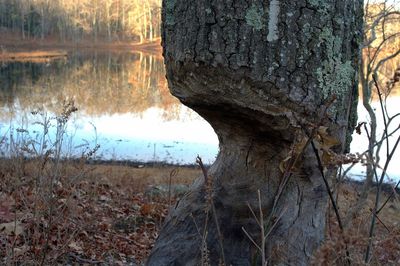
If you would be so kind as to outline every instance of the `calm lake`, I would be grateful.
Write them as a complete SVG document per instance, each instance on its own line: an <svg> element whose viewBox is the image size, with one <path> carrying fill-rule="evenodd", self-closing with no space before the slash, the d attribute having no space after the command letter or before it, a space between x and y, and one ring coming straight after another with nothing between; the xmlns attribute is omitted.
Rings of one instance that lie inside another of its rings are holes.
<svg viewBox="0 0 400 266"><path fill-rule="evenodd" d="M144 162L153 161L162 161L178 164L194 164L196 156L200 155L205 163L212 163L218 152L218 140L211 126L195 113L181 104L168 92L162 56L140 52L134 53L74 52L69 55L68 59L41 63L26 62L0 63L0 152L6 157L16 152L16 146L31 145L37 147L43 140L44 134L47 145L55 144L57 128L55 116L60 113L64 100L73 100L78 111L74 113L68 122L62 146L64 156L71 157L79 156L84 152L93 149L98 143L100 147L95 155L97 159L112 160L128 160ZM390 178L398 181L400 174L400 152L397 151L388 172ZM353 152L363 152L367 147L367 140L365 134L355 136L351 147ZM388 110L391 114L400 113L400 97L396 95L388 100ZM359 104L359 121L368 121L363 107ZM362 175L364 167L358 166L351 172L355 175ZM400 119L393 122L394 128L399 125ZM379 104L374 101L374 107L379 111ZM395 137L390 142L395 143Z"/></svg>
<svg viewBox="0 0 400 266"><path fill-rule="evenodd" d="M205 163L213 163L218 151L218 140L212 128L194 112L184 106L168 92L162 56L140 53L126 53L74 52L67 59L44 63L18 62L0 64L0 132L3 139L2 152L5 156L11 153L16 142L25 142L30 138L40 143L43 133L43 121L51 120L47 136L48 143L54 143L57 128L55 116L59 113L65 100L74 100L78 111L74 113L68 123L62 152L67 156L78 156L86 150L93 149L98 143L100 147L96 154L96 159L115 160L152 161L162 161L179 164L194 164L196 156L200 155ZM30 112L44 110L35 115Z"/></svg>

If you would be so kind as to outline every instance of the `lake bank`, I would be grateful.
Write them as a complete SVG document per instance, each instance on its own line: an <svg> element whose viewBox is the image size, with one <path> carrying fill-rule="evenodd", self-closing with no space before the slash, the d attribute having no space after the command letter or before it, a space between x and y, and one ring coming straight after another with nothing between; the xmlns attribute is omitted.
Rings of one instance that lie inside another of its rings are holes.
<svg viewBox="0 0 400 266"><path fill-rule="evenodd" d="M107 173L112 173L113 177L118 179L125 178L134 177L134 179L141 179L142 184L141 189L143 189L147 186L165 184L171 172L176 171L180 172L183 176L174 180L172 180L174 184L180 184L189 185L198 177L202 175L201 169L199 167L196 163L186 164L171 163L166 161L152 161L118 160L91 159L83 162L82 159L76 158L72 159L61 160L62 165L67 165L66 169L72 165L81 165L81 168L95 170L97 177L108 178ZM361 175L355 175L349 174L340 182L344 185L353 187L356 191L360 191L364 184L364 178L361 178ZM384 193L391 194L394 190L398 193L400 193L400 180L396 183L390 182L391 183L384 182L381 188ZM41 159L18 158L19 163L23 162L24 165L33 166ZM0 165L11 165L15 163L13 159L4 158L0 157ZM372 189L377 188L377 182L372 182ZM211 164L204 164L207 168L211 166ZM72 173L66 172L63 174L72 175ZM147 179L150 175L152 179Z"/></svg>
<svg viewBox="0 0 400 266"><path fill-rule="evenodd" d="M10 34L3 34L0 40L0 62L19 61L23 62L28 61L40 63L53 59L61 59L69 53L78 50L108 51L113 52L145 52L161 58L161 40L158 38L150 42L142 43L131 41L114 41L110 42L106 41L100 41L82 40L78 42L72 41L61 41L53 38L37 39L28 38L23 40Z"/></svg>
<svg viewBox="0 0 400 266"><path fill-rule="evenodd" d="M34 51L18 52L5 52L0 53L0 62L13 62L17 61L20 62L24 62L45 63L54 60L66 59L68 55L69 54L65 51L61 50L51 50L47 51L37 50L32 50Z"/></svg>

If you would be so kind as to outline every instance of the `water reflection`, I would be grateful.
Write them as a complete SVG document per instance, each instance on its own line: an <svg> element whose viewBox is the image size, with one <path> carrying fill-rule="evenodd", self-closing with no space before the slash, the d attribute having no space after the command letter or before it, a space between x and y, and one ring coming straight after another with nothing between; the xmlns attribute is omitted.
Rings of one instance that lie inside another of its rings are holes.
<svg viewBox="0 0 400 266"><path fill-rule="evenodd" d="M143 53L131 54L89 53L75 53L66 61L55 61L47 64L29 63L10 63L0 67L1 104L7 102L7 106L12 110L17 99L21 104L21 108L32 109L43 107L50 111L56 111L61 99L74 98L79 108L87 114L98 116L104 114L110 114L132 112L142 112L153 106L166 110L166 118L173 119L176 112L175 108L179 108L177 100L170 96L165 81L162 61L150 55L144 55Z"/></svg>
<svg viewBox="0 0 400 266"><path fill-rule="evenodd" d="M162 59L159 57L142 53L123 54L119 53L89 53L75 52L67 60L55 61L44 64L32 63L11 63L0 65L0 104L1 108L0 121L1 125L0 132L5 136L8 129L26 128L30 133L41 130L33 123L40 118L29 113L34 110L43 109L53 115L59 113L64 99L73 99L79 110L72 118L68 130L69 146L64 149L69 152L82 143L102 145L98 155L103 159L125 159L145 161L154 160L163 160L176 163L193 163L197 154L203 156L205 162L212 162L217 152L218 141L211 127L195 113L182 105L170 94L167 87ZM51 125L49 134L55 134L55 125Z"/></svg>
<svg viewBox="0 0 400 266"><path fill-rule="evenodd" d="M26 128L32 136L40 135L42 125L33 123L41 119L38 115L31 115L31 111L41 109L47 110L51 117L59 112L65 99L73 99L79 110L71 119L64 150L69 156L79 155L82 150L100 144L99 157L104 159L150 161L154 160L163 160L175 163L194 163L197 154L201 155L206 163L212 163L217 153L218 141L211 127L195 113L182 105L170 94L167 87L162 59L159 57L142 53L123 54L119 53L92 53L76 52L66 60L50 62L45 64L31 63L9 63L0 66L0 137L7 137L9 145L11 137L23 139L25 133L16 132L18 128ZM366 137L356 135L351 147L353 152L363 152L367 147ZM391 178L399 179L400 169L398 162L400 158L398 151L388 172ZM391 97L388 101L389 112L393 114L400 112L400 97ZM359 121L369 121L360 102L359 111ZM388 77L397 69L398 64L392 64L386 70ZM352 173L359 176L364 171L363 166L357 166ZM53 123L49 130L54 139L56 127ZM372 103L379 113L378 103ZM400 89L394 91L395 96Z"/></svg>

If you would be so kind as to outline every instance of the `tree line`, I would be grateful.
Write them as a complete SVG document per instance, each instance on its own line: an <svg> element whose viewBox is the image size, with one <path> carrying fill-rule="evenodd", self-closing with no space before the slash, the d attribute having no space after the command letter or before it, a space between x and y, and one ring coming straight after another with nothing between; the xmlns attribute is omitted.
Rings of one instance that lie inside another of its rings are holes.
<svg viewBox="0 0 400 266"><path fill-rule="evenodd" d="M0 0L0 27L9 30L20 33L22 39L31 38L38 38L43 39L49 36L56 37L62 41L74 41L78 42L85 39L96 41L101 40L111 41L134 40L141 43L154 40L160 36L160 10L161 2L158 0Z"/></svg>

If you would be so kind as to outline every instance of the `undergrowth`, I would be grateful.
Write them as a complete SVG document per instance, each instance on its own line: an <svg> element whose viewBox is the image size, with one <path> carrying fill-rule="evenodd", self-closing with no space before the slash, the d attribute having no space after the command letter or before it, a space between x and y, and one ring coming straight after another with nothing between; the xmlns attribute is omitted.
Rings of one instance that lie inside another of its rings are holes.
<svg viewBox="0 0 400 266"><path fill-rule="evenodd" d="M17 129L15 136L10 130L8 136L3 136L0 148L4 156L0 161L0 265L83 265L136 265L142 263L149 253L170 205L175 202L177 193L171 189L177 182L187 184L192 180L194 170L186 169L177 170L170 167L155 169L88 164L99 149L98 145L84 150L79 158L72 159L65 155L63 149L68 121L73 113L77 110L72 102L65 102L60 113L52 118L42 111L34 112L40 118L38 123L42 130L34 137L29 137L25 129ZM57 127L55 137L48 134L52 122Z"/></svg>

